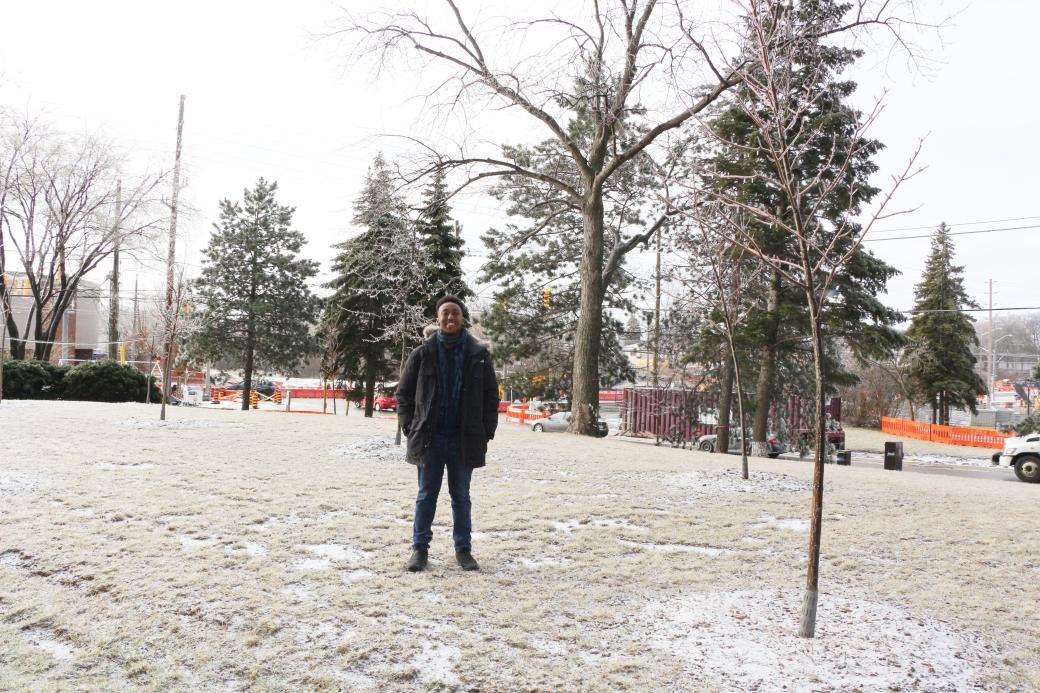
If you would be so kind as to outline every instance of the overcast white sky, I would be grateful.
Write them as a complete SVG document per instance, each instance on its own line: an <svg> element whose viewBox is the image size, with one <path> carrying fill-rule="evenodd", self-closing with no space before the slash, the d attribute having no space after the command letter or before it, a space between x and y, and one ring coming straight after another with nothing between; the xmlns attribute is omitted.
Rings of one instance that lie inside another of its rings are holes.
<svg viewBox="0 0 1040 693"><path fill-rule="evenodd" d="M376 76L370 65L353 65L344 46L333 41L315 41L344 10L320 0L285 2L242 0L164 2L39 0L5 4L5 39L0 44L0 100L22 112L45 112L63 127L102 132L135 154L135 161L172 166L178 97L187 94L184 143L185 202L191 212L181 217L181 256L192 268L216 218L219 198L237 198L261 176L280 183L280 202L298 207L294 225L310 239L307 254L328 264L330 245L351 235L352 204L375 152L401 146L376 135L387 132L415 133L425 111L415 97L421 77L408 69ZM1040 284L1035 278L1040 248L1040 168L1037 164L1038 67L1035 33L1040 23L1040 4L1030 0L992 0L954 3L920 0L923 15L932 20L963 8L937 41L922 39L933 64L926 74L906 70L902 56L868 55L857 72L863 103L887 90L885 111L871 135L885 143L880 182L903 165L919 137L928 135L921 161L929 168L901 191L897 206L919 210L882 224L873 238L926 234L943 219L957 232L1027 226L1031 228L956 237L956 245L970 294L985 306L987 280L993 278L995 307L1040 306ZM908 309L928 250L928 239L871 242L869 247L904 273L889 285L889 304ZM495 201L473 192L455 200L455 216L462 221L470 252L482 253L477 235L500 218ZM518 143L530 134L527 121L496 115L503 129L490 139ZM480 3L462 1L463 11L489 13ZM142 270L142 285L156 288L159 279ZM359 12L371 3L348 0L341 4ZM477 255L466 260L466 269L473 273L483 260ZM552 8L564 5L561 0L542 0Z"/></svg>

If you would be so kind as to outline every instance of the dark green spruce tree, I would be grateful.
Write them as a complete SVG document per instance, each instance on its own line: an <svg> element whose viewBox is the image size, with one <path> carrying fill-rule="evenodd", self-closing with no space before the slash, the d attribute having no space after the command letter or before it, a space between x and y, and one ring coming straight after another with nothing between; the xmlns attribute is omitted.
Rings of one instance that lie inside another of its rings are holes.
<svg viewBox="0 0 1040 693"><path fill-rule="evenodd" d="M353 223L362 233L334 246L339 251L333 262L334 279L325 286L335 291L326 301L321 331L329 362L339 374L360 376L366 401L365 416L372 416L376 383L389 378L398 371L402 354L419 339L425 318L424 313L431 291L427 281L428 263L424 249L418 241L405 204L396 191L390 168L380 154L367 173L363 189L356 201Z"/></svg>
<svg viewBox="0 0 1040 693"><path fill-rule="evenodd" d="M437 169L431 182L424 191L424 198L416 228L420 243L425 249L429 264L427 269L428 281L434 293L427 302L425 314L432 321L436 319L435 302L442 296L451 294L465 300L474 294L463 279L461 263L464 256L464 242L461 236L461 225L451 219L451 208L448 203L447 188L443 171Z"/></svg>
<svg viewBox="0 0 1040 693"><path fill-rule="evenodd" d="M908 351L911 375L932 406L932 423L949 425L951 407L977 412L976 397L987 390L976 370L976 358L972 349L978 347L978 339L973 326L974 319L962 309L978 307L965 292L962 267L953 264L954 250L948 229L943 222L932 237L931 250L921 282L915 286L914 316L907 333L910 343Z"/></svg>
<svg viewBox="0 0 1040 693"><path fill-rule="evenodd" d="M304 243L304 234L291 228L294 209L276 203L277 182L268 183L261 177L253 190L245 190L242 203L226 199L220 202L220 219L206 249L201 277L195 283L197 303L202 312L201 326L192 336L186 349L194 356L211 361L227 360L244 371L243 393L251 389L254 371L260 370L292 372L317 349L312 330L319 308L319 301L309 290L306 281L317 274L318 263L297 257ZM243 395L242 410L249 409L248 398Z"/></svg>

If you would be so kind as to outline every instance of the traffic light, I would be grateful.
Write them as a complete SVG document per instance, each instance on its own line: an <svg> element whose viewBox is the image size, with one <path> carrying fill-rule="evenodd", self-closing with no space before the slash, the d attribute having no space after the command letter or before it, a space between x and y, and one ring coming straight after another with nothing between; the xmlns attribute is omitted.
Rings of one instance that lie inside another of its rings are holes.
<svg viewBox="0 0 1040 693"><path fill-rule="evenodd" d="M543 308L549 308L551 303L551 293L549 287L543 287Z"/></svg>

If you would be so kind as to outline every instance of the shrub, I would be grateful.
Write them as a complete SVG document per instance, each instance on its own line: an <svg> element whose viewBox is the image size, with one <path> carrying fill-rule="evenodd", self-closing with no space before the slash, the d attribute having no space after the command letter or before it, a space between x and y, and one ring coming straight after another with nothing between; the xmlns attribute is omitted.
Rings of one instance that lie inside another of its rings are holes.
<svg viewBox="0 0 1040 693"><path fill-rule="evenodd" d="M17 399L39 399L44 398L45 387L52 384L52 376L42 362L33 360L11 360L3 362L3 393L5 397Z"/></svg>
<svg viewBox="0 0 1040 693"><path fill-rule="evenodd" d="M82 363L68 370L64 378L64 399L107 402L146 401L146 382L151 389L150 401L155 402L159 400L161 395L152 378L148 378L135 368L110 360Z"/></svg>
<svg viewBox="0 0 1040 693"><path fill-rule="evenodd" d="M1040 412L1036 412L1021 421L1018 425L1013 428L1014 432L1020 436L1024 436L1031 433L1040 432Z"/></svg>

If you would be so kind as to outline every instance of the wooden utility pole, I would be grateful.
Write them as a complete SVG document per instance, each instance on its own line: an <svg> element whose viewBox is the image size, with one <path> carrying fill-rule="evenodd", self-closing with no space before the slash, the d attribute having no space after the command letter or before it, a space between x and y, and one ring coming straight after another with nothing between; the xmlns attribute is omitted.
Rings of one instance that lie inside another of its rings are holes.
<svg viewBox="0 0 1040 693"><path fill-rule="evenodd" d="M113 265L110 286L110 304L108 357L115 361L118 357L118 349L119 333L118 329L119 313L119 259L120 241L119 232L121 212L121 181L117 182L115 218L112 231L114 240Z"/></svg>
<svg viewBox="0 0 1040 693"><path fill-rule="evenodd" d="M139 350L140 328L139 293L138 288L138 279L135 275L135 282L133 300L132 329L133 339L133 348L131 361L140 361Z"/></svg>
<svg viewBox="0 0 1040 693"><path fill-rule="evenodd" d="M995 382L994 344L993 335L994 326L993 323L993 280L989 278L988 285L988 326L989 324L988 336L988 400L990 408L994 408L993 397Z"/></svg>
<svg viewBox="0 0 1040 693"><path fill-rule="evenodd" d="M173 343L173 331L172 327L174 304L174 273L177 217L182 143L185 95L180 97L173 180L173 188L171 202L171 217L167 261L166 311L165 330L165 350L164 366L162 374L162 404L160 414L160 419L165 421L165 412L170 385L170 376L172 369ZM248 395L243 391L243 398Z"/></svg>
<svg viewBox="0 0 1040 693"><path fill-rule="evenodd" d="M661 328L661 229L658 229L656 236L656 265L655 288L655 318L654 335L653 339L654 345L652 367L652 385L656 388L659 384L659 352Z"/></svg>

